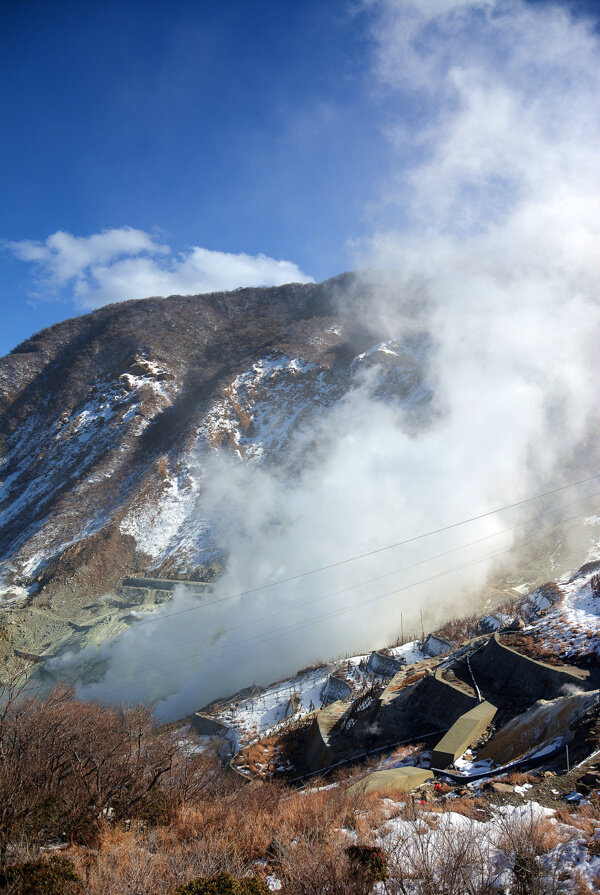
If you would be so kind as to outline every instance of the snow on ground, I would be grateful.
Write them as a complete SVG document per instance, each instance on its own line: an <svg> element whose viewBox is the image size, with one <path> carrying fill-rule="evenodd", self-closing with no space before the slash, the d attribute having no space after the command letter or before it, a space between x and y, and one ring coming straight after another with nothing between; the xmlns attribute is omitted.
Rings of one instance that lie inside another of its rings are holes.
<svg viewBox="0 0 600 895"><path fill-rule="evenodd" d="M146 498L141 506L135 505L120 524L121 531L134 537L140 550L153 558L155 567L175 553L178 561L192 565L210 560L216 551L211 538L212 521L202 510L202 482L205 472L199 460L202 455L226 445L241 459L253 463L260 463L283 448L302 414L313 409L316 403L329 403L334 386L326 380L327 374L317 365L296 357L267 355L236 376L224 390L220 399L214 402L198 425L195 442L179 460L179 469L166 477L162 494Z"/></svg>
<svg viewBox="0 0 600 895"><path fill-rule="evenodd" d="M379 343L358 357L342 374L300 356L268 354L234 377L198 423L195 441L180 459L176 470L170 470L161 493L140 497L121 522L121 531L134 537L140 550L154 559L153 568L172 557L190 567L212 560L217 552L211 537L212 522L201 510L202 471L197 458L204 453L226 447L246 462L257 463L288 454L289 445L304 421L324 407L329 407L344 396L365 360L405 359L396 372L402 379L401 399L409 405L421 394L420 380L413 369L423 351L423 341ZM171 404L181 386L168 370L138 353L130 368L114 379L97 380L77 405L63 410L41 424L34 413L22 424L6 455L0 461L1 497L0 524L5 525L31 507L49 505L62 488L65 476L81 481L83 491L112 476L130 449L126 438L139 436L154 417ZM29 542L24 559L39 553L38 569L62 548L65 536L60 519L40 516L31 530L23 534L21 540ZM23 476L35 454L40 459L33 477L25 482ZM340 334L338 327L322 334L327 344L336 342Z"/></svg>
<svg viewBox="0 0 600 895"><path fill-rule="evenodd" d="M483 773L485 773L493 768L494 762L490 760L476 760L475 754L471 749L467 749L463 755L456 759L453 763L457 773L463 775L467 778Z"/></svg>
<svg viewBox="0 0 600 895"><path fill-rule="evenodd" d="M321 693L331 673L329 665L299 674L293 678L274 684L257 695L228 705L215 715L221 722L235 729L241 744L249 742L257 736L263 736L286 719L286 713L292 697L298 697L299 703L297 712L288 711L288 716L299 717L321 706Z"/></svg>
<svg viewBox="0 0 600 895"><path fill-rule="evenodd" d="M39 415L33 412L19 428L0 464L2 510L0 514L0 527L8 526L19 515L25 515L34 504L38 511L64 490L65 476L74 481L82 479L81 490L110 475L126 451L123 442L126 435L137 436L159 412L172 403L179 386L162 367L138 354L135 359L134 372L126 372L114 380L96 381L82 401L75 406L61 412L54 418L41 423ZM19 560L20 569L12 569L26 577L36 574L52 557L72 544L97 532L106 523L106 514L97 513L72 537L73 519L56 516L52 519L39 514L36 523L20 536L27 546ZM38 457L33 476L31 461L33 455ZM101 466L92 474L85 477L99 461ZM102 463L110 455L110 463ZM3 476L10 468L15 471ZM18 547L16 542L10 549Z"/></svg>
<svg viewBox="0 0 600 895"><path fill-rule="evenodd" d="M426 657L426 656L421 647L421 642L417 640L406 643L400 646L390 648L388 651L391 655L397 658L404 658L407 665L409 665L420 661Z"/></svg>
<svg viewBox="0 0 600 895"><path fill-rule="evenodd" d="M590 891L595 891L600 877L600 854L577 826L558 822L554 817L555 812L534 802L494 807L491 819L474 819L453 811L435 812L420 809L416 817L407 819L406 805L386 798L382 804L389 818L376 833L376 844L386 851L392 880L395 866L405 875L403 891L414 893L421 891L419 879L441 884L444 867L460 869L459 886L470 878L474 884L482 882L481 873L489 872L495 891L516 891L513 869L519 849L528 848L533 856L533 867L539 866L543 891L550 891L544 884L553 885L560 873L560 893L582 892L577 879L586 883ZM351 830L344 830L349 840L355 841L357 835ZM544 848L543 841L544 832L548 843Z"/></svg>
<svg viewBox="0 0 600 895"><path fill-rule="evenodd" d="M312 711L320 709L330 701L324 698L323 691L331 674L342 677L353 687L352 699L369 689L373 684L384 685L387 679L370 671L367 667L369 657L367 653L299 672L295 676L269 686L261 692L246 699L228 703L210 714L222 723L234 729L242 747L258 736L265 736L286 721L298 720ZM416 656L415 661L422 657L412 643L392 650L398 656L404 648L408 656ZM296 708L290 703L293 697L298 700Z"/></svg>
<svg viewBox="0 0 600 895"><path fill-rule="evenodd" d="M315 405L331 403L331 396L340 390L329 380L327 371L299 357L267 355L256 362L248 369L237 375L223 391L223 397L213 404L198 430L198 444L214 447L228 444L239 458L255 463L263 462L270 453L279 451L287 442L301 415L314 409Z"/></svg>
<svg viewBox="0 0 600 895"><path fill-rule="evenodd" d="M208 519L199 506L200 489L199 478L185 468L178 473L170 473L165 478L162 493L157 501L155 495L141 506L135 505L122 521L120 527L121 533L133 535L139 550L153 558L156 567L175 550L180 560L192 562L196 559L200 548L207 541Z"/></svg>
<svg viewBox="0 0 600 895"><path fill-rule="evenodd" d="M366 351L360 354L355 358L354 363L359 363L367 358L379 353L398 357L402 350L402 347L397 340L388 340L376 344Z"/></svg>
<svg viewBox="0 0 600 895"><path fill-rule="evenodd" d="M524 631L540 638L544 646L566 659L584 656L594 652L600 657L600 595L596 595L591 584L592 575L577 576L569 582L562 585L563 599L553 605L543 598L544 603L540 606L540 596L537 592L531 595L536 609L547 609L542 618L526 627Z"/></svg>
<svg viewBox="0 0 600 895"><path fill-rule="evenodd" d="M7 585L9 586L0 585L0 606L6 607L15 603L29 596L30 590L24 587L15 585Z"/></svg>

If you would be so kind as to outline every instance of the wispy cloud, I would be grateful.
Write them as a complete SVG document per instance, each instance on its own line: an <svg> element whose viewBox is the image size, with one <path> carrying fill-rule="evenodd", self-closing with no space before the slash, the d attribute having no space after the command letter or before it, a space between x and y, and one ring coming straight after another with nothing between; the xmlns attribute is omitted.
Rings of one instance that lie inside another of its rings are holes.
<svg viewBox="0 0 600 895"><path fill-rule="evenodd" d="M36 298L56 297L57 293L71 298L82 309L92 309L111 302L153 296L166 296L174 294L193 294L233 289L242 286L278 285L291 282L312 282L312 278L303 273L294 262L274 259L263 254L255 255L214 251L195 246L177 253L148 233L128 226L103 231L83 238L59 230L42 242L27 240L9 243L8 247L17 258L33 265Z"/></svg>

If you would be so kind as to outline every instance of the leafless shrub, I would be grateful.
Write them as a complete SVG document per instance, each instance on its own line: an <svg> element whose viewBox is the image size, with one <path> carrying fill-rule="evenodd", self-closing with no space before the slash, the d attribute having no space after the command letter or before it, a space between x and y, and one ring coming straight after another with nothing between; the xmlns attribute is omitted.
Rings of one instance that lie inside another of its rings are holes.
<svg viewBox="0 0 600 895"><path fill-rule="evenodd" d="M198 830L195 838L182 841L165 834L166 830L149 830L137 824L127 832L118 827L106 827L100 838L97 849L92 852L79 851L78 858L81 877L85 874L87 895L105 895L109 892L139 895L171 895L177 887L201 876L215 876L226 871L235 876L245 876L250 870L251 864L233 849L227 830L218 831L214 827L207 831Z"/></svg>
<svg viewBox="0 0 600 895"><path fill-rule="evenodd" d="M572 882L572 886L571 891L572 895L597 895L598 891L600 891L600 874L595 875L591 885L586 882L580 872L576 872L575 876Z"/></svg>
<svg viewBox="0 0 600 895"><path fill-rule="evenodd" d="M408 835L400 835L390 849L389 859L390 877L394 879L403 895L414 892L424 895L490 895L494 890L494 867L492 859L492 847L487 838L478 834L473 824L461 827L460 836L441 814L439 824L433 829L423 824L422 818L412 822Z"/></svg>
<svg viewBox="0 0 600 895"><path fill-rule="evenodd" d="M555 895L561 890L563 870L561 859L565 848L572 836L549 819L536 813L531 806L531 811L505 816L500 815L496 822L499 835L497 845L506 858L511 871L511 891L516 895ZM542 858L552 851L552 860Z"/></svg>
<svg viewBox="0 0 600 895"><path fill-rule="evenodd" d="M285 891L291 895L320 895L325 891L330 895L346 895L350 893L367 893L367 889L354 885L350 877L351 868L349 859L345 851L345 843L341 837L328 834L325 839L314 837L309 834L303 834L285 847L280 847L277 855L276 868L278 874L285 886Z"/></svg>
<svg viewBox="0 0 600 895"><path fill-rule="evenodd" d="M523 785L527 783L535 783L539 778L533 773L514 771L502 778L502 782L505 782L511 785Z"/></svg>
<svg viewBox="0 0 600 895"><path fill-rule="evenodd" d="M456 643L476 637L481 633L481 617L477 613L473 615L451 619L436 631L435 634L445 640Z"/></svg>
<svg viewBox="0 0 600 895"><path fill-rule="evenodd" d="M73 690L59 685L44 698L12 690L6 693L0 720L0 858L10 841L23 837L29 841L42 843L52 837L67 837L72 841L91 842L100 830L104 817L124 818L143 817L149 823L164 821L179 803L195 796L216 781L217 770L216 761L203 756L187 763L174 735L158 728L148 709L105 707L75 700Z"/></svg>

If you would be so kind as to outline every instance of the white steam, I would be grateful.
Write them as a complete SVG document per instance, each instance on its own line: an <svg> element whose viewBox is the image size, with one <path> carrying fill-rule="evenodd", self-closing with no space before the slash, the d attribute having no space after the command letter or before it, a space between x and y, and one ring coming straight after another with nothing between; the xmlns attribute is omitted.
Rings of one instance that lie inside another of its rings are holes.
<svg viewBox="0 0 600 895"><path fill-rule="evenodd" d="M380 276L368 276L351 297L340 296L340 313L346 321L362 320L376 340L402 336L408 325L427 328L432 341L427 374L436 399L418 428L408 427L402 406L377 399L369 378L315 420L295 441L304 464L295 476L225 458L204 459L203 507L220 521L219 538L230 559L210 607L199 608L182 594L164 612L191 611L133 629L110 648L111 664L103 682L83 692L115 699L163 698L160 713L171 718L255 680L264 683L317 659L384 644L399 634L401 613L405 630L419 630L421 608L430 622L465 607L466 597L486 582L494 557L409 589L409 585L511 545L516 533L497 534L520 520L515 512L496 515L421 541L234 599L230 596L447 525L599 471L597 448L599 357L598 249L600 226L597 96L600 53L594 29L558 5L441 0L424 4L377 0L368 4L375 46L374 76L385 95L385 116L399 155L396 174L386 186L378 232L361 249L360 266L390 272L385 284ZM594 483L556 499L565 516L578 512L566 504L599 489ZM401 573L396 571L486 536L478 545ZM547 503L527 506L528 517L550 510Z"/></svg>

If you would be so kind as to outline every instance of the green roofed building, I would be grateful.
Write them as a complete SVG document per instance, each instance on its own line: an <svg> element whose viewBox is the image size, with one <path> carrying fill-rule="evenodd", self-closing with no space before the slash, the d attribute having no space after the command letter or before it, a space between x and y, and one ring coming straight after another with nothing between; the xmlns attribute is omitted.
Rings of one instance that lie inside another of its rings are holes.
<svg viewBox="0 0 600 895"><path fill-rule="evenodd" d="M348 792L358 792L362 793L387 791L391 793L406 793L420 786L433 777L431 770L409 766L373 772L365 778L349 787Z"/></svg>
<svg viewBox="0 0 600 895"><path fill-rule="evenodd" d="M432 754L431 767L438 769L445 769L464 753L467 748L475 743L479 737L487 728L493 719L497 711L497 707L486 701L483 701L462 715L453 725L436 746Z"/></svg>

